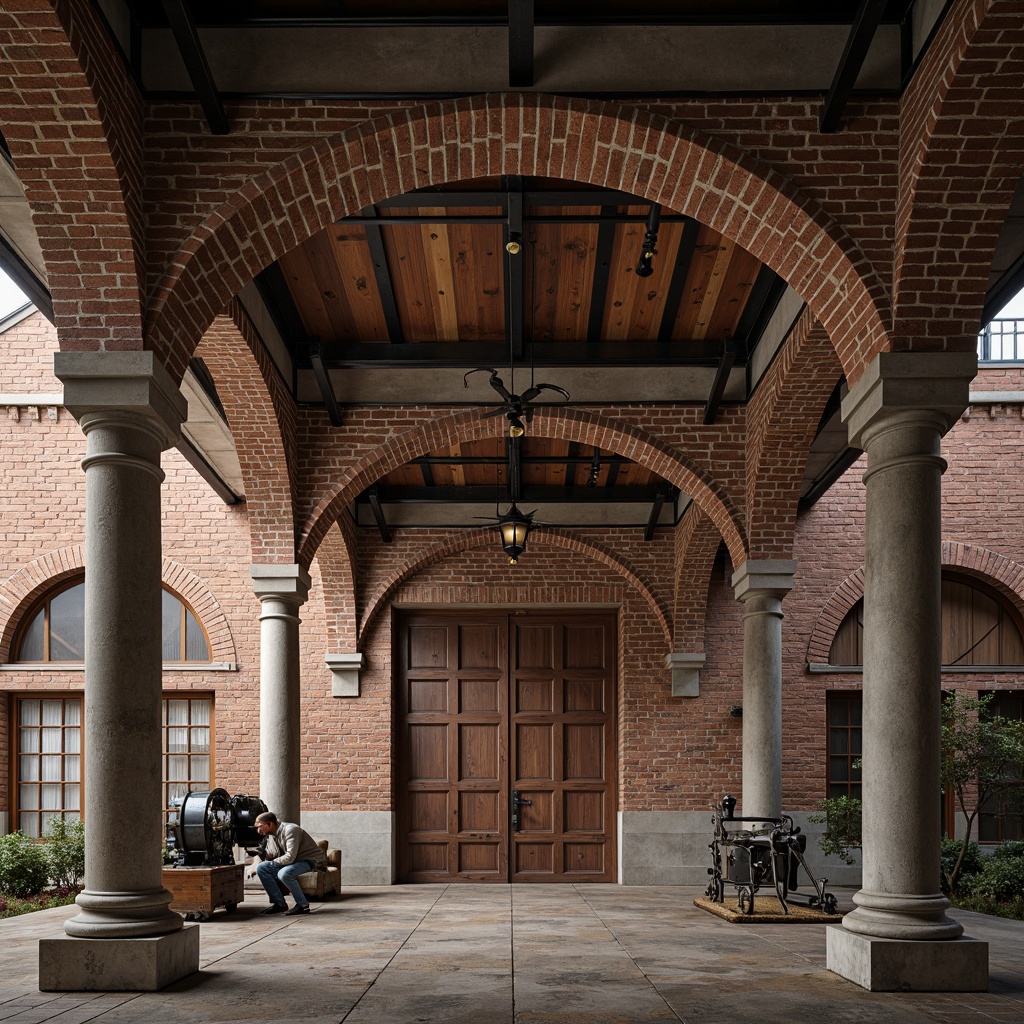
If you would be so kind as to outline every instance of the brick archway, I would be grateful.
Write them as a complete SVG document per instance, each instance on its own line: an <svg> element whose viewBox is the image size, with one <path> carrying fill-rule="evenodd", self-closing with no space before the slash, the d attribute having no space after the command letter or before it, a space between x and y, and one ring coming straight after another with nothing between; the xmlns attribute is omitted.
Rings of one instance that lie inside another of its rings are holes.
<svg viewBox="0 0 1024 1024"><path fill-rule="evenodd" d="M876 353L886 347L887 292L867 259L842 228L779 173L717 138L636 107L538 94L503 93L420 105L382 115L309 146L252 180L206 219L173 261L153 296L147 342L179 378L196 343L218 312L261 269L338 218L410 190L489 175L512 174L558 178L621 189L698 219L736 242L784 277L806 300L833 340L849 380L853 381Z"/></svg>
<svg viewBox="0 0 1024 1024"><path fill-rule="evenodd" d="M981 546L943 541L941 559L943 568L955 569L988 585L1008 599L1022 617L1024 617L1024 565ZM847 614L864 595L864 568L860 567L848 576L833 593L823 607L813 627L808 646L807 663L827 663L835 634Z"/></svg>
<svg viewBox="0 0 1024 1024"><path fill-rule="evenodd" d="M530 532L530 549L547 547L571 551L598 561L616 571L638 590L650 607L662 629L667 646L671 644L671 631L668 612L663 603L630 563L602 544L585 540L571 531L539 526ZM448 556L481 547L492 548L495 544L495 529L482 528L460 533L425 549L396 569L371 597L360 621L358 634L361 641L395 589L417 571Z"/></svg>
<svg viewBox="0 0 1024 1024"><path fill-rule="evenodd" d="M615 453L622 453L686 492L713 522L726 543L736 568L746 559L746 540L742 517L731 497L709 472L667 444L631 424L572 407L564 408L538 408L531 423L531 433L543 437L567 439ZM505 424L497 418L482 419L477 410L447 416L402 433L362 458L320 499L303 528L299 546L299 562L309 565L324 535L344 510L360 493L389 472L419 456L463 442L504 435Z"/></svg>

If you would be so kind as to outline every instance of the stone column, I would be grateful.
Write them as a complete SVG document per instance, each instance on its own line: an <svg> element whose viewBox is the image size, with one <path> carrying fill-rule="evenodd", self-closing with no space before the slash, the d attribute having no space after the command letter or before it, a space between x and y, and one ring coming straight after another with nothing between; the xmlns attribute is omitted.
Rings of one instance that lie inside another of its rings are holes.
<svg viewBox="0 0 1024 1024"><path fill-rule="evenodd" d="M949 905L940 888L941 476L946 464L940 456L940 438L965 407L977 363L971 353L884 353L875 360L842 403L851 443L867 451L866 494L863 701L863 887L854 897L857 908L828 933L828 968L873 990L984 990L987 986L987 944L957 939L963 928L944 914Z"/></svg>
<svg viewBox="0 0 1024 1024"><path fill-rule="evenodd" d="M309 595L310 577L302 566L293 565L252 565L251 570L255 592L261 603L260 712L260 796L270 809L282 820L298 823L300 819L301 745L300 694L299 608Z"/></svg>
<svg viewBox="0 0 1024 1024"><path fill-rule="evenodd" d="M778 817L782 811L782 600L792 588L796 562L788 560L756 560L747 562L731 577L735 595L744 605L743 680L742 718L743 731L741 816Z"/></svg>
<svg viewBox="0 0 1024 1024"><path fill-rule="evenodd" d="M55 356L55 371L65 385L64 401L87 437L86 478L85 683L84 716L86 857L85 888L77 899L79 913L64 924L67 937L40 941L40 989L153 990L198 969L198 928L183 930L181 917L167 909L172 897L162 886L160 849L163 843L161 784L161 694L162 688L160 455L177 436L187 406L170 377L150 352L61 352Z"/></svg>

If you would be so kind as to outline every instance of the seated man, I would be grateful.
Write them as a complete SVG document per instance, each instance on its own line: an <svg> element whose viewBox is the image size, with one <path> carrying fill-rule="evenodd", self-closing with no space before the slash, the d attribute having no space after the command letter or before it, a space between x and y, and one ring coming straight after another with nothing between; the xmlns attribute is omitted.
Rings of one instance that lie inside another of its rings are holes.
<svg viewBox="0 0 1024 1024"><path fill-rule="evenodd" d="M255 826L263 841L257 854L259 861L250 866L247 877L258 876L271 901L271 905L260 913L267 914L284 913L288 916L309 913L309 905L298 879L301 874L315 870L324 860L324 855L314 840L297 824L279 821L273 811L257 815ZM296 904L289 911L282 897L279 881L292 895Z"/></svg>

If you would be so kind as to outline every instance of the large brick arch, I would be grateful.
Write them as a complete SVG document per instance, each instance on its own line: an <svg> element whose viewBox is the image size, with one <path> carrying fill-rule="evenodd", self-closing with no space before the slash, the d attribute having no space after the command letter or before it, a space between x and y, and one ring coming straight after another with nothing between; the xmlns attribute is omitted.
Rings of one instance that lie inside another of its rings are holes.
<svg viewBox="0 0 1024 1024"><path fill-rule="evenodd" d="M143 167L141 137L142 100L94 5L73 0L56 0L51 7L36 0L10 0L4 3L0 29L0 124L27 196L44 257L61 348L93 350L141 348L143 336L144 228L142 208Z"/></svg>
<svg viewBox="0 0 1024 1024"><path fill-rule="evenodd" d="M876 352L886 347L887 292L874 268L845 231L783 176L723 141L656 114L627 105L536 94L503 93L419 105L381 115L303 149L252 180L209 216L177 255L151 298L147 344L158 352L172 373L180 376L197 341L220 310L257 272L338 218L410 190L483 176L513 174L565 179L622 189L698 219L744 247L781 275L804 297L835 343L848 379L854 381Z"/></svg>
<svg viewBox="0 0 1024 1024"><path fill-rule="evenodd" d="M23 566L0 584L0 664L10 661L14 637L26 614L43 595L66 581L83 575L85 571L84 544L76 544L48 552ZM214 662L234 663L236 659L235 646L229 624L217 600L201 578L177 562L165 557L162 562L161 581L189 604L204 627L210 644L210 660Z"/></svg>
<svg viewBox="0 0 1024 1024"><path fill-rule="evenodd" d="M539 407L532 418L530 432L536 436L567 439L629 457L687 493L715 525L726 542L735 567L746 559L746 541L741 514L728 494L706 470L675 449L632 424L573 407ZM350 502L381 477L421 455L463 442L505 435L506 425L499 417L482 418L477 409L434 420L392 438L354 464L318 502L302 531L299 547L299 562L308 566L324 536Z"/></svg>
<svg viewBox="0 0 1024 1024"><path fill-rule="evenodd" d="M747 527L750 558L787 558L791 556L801 485L811 445L825 407L841 376L841 368L829 338L808 308L803 311L747 407Z"/></svg>
<svg viewBox="0 0 1024 1024"><path fill-rule="evenodd" d="M1020 3L995 0L955 0L902 99L900 179L893 289L894 301L893 348L973 351L997 239L1024 166L1024 60L1018 55L1022 13Z"/></svg>
<svg viewBox="0 0 1024 1024"><path fill-rule="evenodd" d="M357 650L358 628L356 617L356 579L354 570L356 542L355 529L350 517L342 516L338 521L339 530L329 530L317 549L316 558L319 565L326 619L326 642L328 653L353 653Z"/></svg>
<svg viewBox="0 0 1024 1024"><path fill-rule="evenodd" d="M982 546L961 543L943 542L941 556L942 566L972 577L989 586L1004 596L1024 619L1024 565ZM833 593L823 607L813 627L808 646L808 663L827 663L835 634L847 614L864 595L864 568L860 567L848 576Z"/></svg>
<svg viewBox="0 0 1024 1024"><path fill-rule="evenodd" d="M690 505L676 529L675 542L675 573L673 631L673 653L703 653L708 599L714 562L722 538L714 523L695 506Z"/></svg>
<svg viewBox="0 0 1024 1024"><path fill-rule="evenodd" d="M546 527L537 527L530 531L530 550L551 548L571 551L598 561L616 571L637 589L650 606L664 633L666 644L671 644L671 631L668 611L649 585L629 562L603 544L585 539L572 531ZM495 544L495 529L482 528L461 532L427 547L392 572L369 599L359 625L359 638L363 638L391 595L402 582L419 570L446 557L472 549L482 547L493 548Z"/></svg>
<svg viewBox="0 0 1024 1024"><path fill-rule="evenodd" d="M294 494L295 455L287 439L294 436L295 408L286 386L237 302L232 302L227 313L215 317L196 351L212 373L235 443L244 482L253 563L262 564L291 564L295 561Z"/></svg>

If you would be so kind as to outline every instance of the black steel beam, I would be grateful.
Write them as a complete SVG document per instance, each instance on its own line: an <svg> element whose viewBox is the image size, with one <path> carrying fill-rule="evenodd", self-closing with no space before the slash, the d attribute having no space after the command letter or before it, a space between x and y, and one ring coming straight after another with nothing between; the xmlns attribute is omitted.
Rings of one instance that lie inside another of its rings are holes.
<svg viewBox="0 0 1024 1024"><path fill-rule="evenodd" d="M364 230L373 266L379 296L388 332L390 342L397 344L404 340L402 327L395 297L393 283L388 263L379 221L373 220L364 222ZM372 217L376 218L376 208L370 208Z"/></svg>
<svg viewBox="0 0 1024 1024"><path fill-rule="evenodd" d="M509 353L513 363L522 361L525 354L524 313L525 286L524 264L525 256L523 230L523 199L521 189L521 177L510 175L507 179L507 221L504 235L506 276L505 280L506 288L505 321L506 333L509 340ZM508 252L509 246L519 245L515 253Z"/></svg>
<svg viewBox="0 0 1024 1024"><path fill-rule="evenodd" d="M788 286L785 280L778 276L766 265L762 265L753 284L736 329L736 338L739 343L745 345L748 354L759 340L778 304Z"/></svg>
<svg viewBox="0 0 1024 1024"><path fill-rule="evenodd" d="M619 503L648 505L657 499L657 489L650 485L592 489L581 486L567 487L542 485L530 487L527 496L519 500L531 503L563 503L598 504ZM471 486L441 486L432 488L408 486L388 486L381 499L383 505L429 503L441 504L460 503L472 503L493 504L495 500L495 488L492 484ZM369 492L365 492L356 500L362 504L370 501Z"/></svg>
<svg viewBox="0 0 1024 1024"><path fill-rule="evenodd" d="M619 460L615 458L604 457L603 461L610 462L609 470L604 489L602 489L601 494L616 487L620 468L627 460Z"/></svg>
<svg viewBox="0 0 1024 1024"><path fill-rule="evenodd" d="M664 486L658 486L655 494L649 519L644 532L644 540L649 541L653 539L661 514L663 508L670 494Z"/></svg>
<svg viewBox="0 0 1024 1024"><path fill-rule="evenodd" d="M279 264L274 262L255 276L254 283L282 338L291 341L293 345L295 340L307 338L305 327Z"/></svg>
<svg viewBox="0 0 1024 1024"><path fill-rule="evenodd" d="M366 215L354 215L337 219L336 224L417 225L482 224L507 224L507 216L488 214L480 215L464 214L460 215L430 214L406 216L389 216L385 214ZM556 214L534 215L524 212L521 219L524 224L562 224L571 225L601 223L602 214ZM612 213L607 217L613 224L646 223L649 218L644 215ZM684 215L666 215L660 218L659 223L685 223L692 219ZM429 206L429 202L420 202L420 206ZM635 197L633 203L644 201Z"/></svg>
<svg viewBox="0 0 1024 1024"><path fill-rule="evenodd" d="M229 128L227 117L203 49L194 20L184 0L162 0L163 8L194 89L203 108L211 133L215 135L227 135Z"/></svg>
<svg viewBox="0 0 1024 1024"><path fill-rule="evenodd" d="M671 340L682 299L701 224L690 218L684 218L685 223L668 289L658 336L658 342L667 342ZM662 222L672 222L675 218L662 216Z"/></svg>
<svg viewBox="0 0 1024 1024"><path fill-rule="evenodd" d="M497 207L504 213L506 209L507 192L491 190L485 191L460 191L424 190L406 193L384 199L377 204L380 209L399 208L415 208L420 206L441 207ZM636 195L618 190L597 188L582 190L539 190L526 188L521 191L525 207L546 206L552 207L571 206L635 205L646 201Z"/></svg>
<svg viewBox="0 0 1024 1024"><path fill-rule="evenodd" d="M511 89L530 88L534 87L534 30L535 16L533 0L509 0L508 6L509 38L509 85Z"/></svg>
<svg viewBox="0 0 1024 1024"><path fill-rule="evenodd" d="M595 268L592 282L591 301L588 319L587 342L592 343L600 341L611 269L611 262L615 236L616 208L611 206L602 206L595 257Z"/></svg>
<svg viewBox="0 0 1024 1024"><path fill-rule="evenodd" d="M731 371L735 362L735 347L731 342L727 342L718 367L713 385L704 409L703 423L707 425L713 423L721 404Z"/></svg>
<svg viewBox="0 0 1024 1024"><path fill-rule="evenodd" d="M568 453L566 458L561 460L565 466L565 487L573 487L575 484L576 468L579 463L580 446L578 442L570 441L568 448Z"/></svg>
<svg viewBox="0 0 1024 1024"><path fill-rule="evenodd" d="M386 521L380 499L379 489L375 486L369 489L367 493L367 499L370 506L383 542L389 543L393 539Z"/></svg>
<svg viewBox="0 0 1024 1024"><path fill-rule="evenodd" d="M430 456L415 457L411 462L418 465L505 465L508 459L498 456ZM577 464L592 464L592 456L579 455L575 456L530 456L521 454L519 460L521 465L561 465L570 462ZM621 455L603 454L600 462L605 465L627 464L633 461Z"/></svg>
<svg viewBox="0 0 1024 1024"><path fill-rule="evenodd" d="M339 428L342 424L342 413L331 383L329 370L325 364L322 353L322 345L319 338L313 338L310 344L310 361L332 426Z"/></svg>
<svg viewBox="0 0 1024 1024"><path fill-rule="evenodd" d="M521 470L521 447L520 438L506 437L507 475L506 481L507 501L516 502L520 499L522 491Z"/></svg>
<svg viewBox="0 0 1024 1024"><path fill-rule="evenodd" d="M421 460L419 464L424 484L424 486L429 488L435 486L435 482L433 474L432 466L430 462Z"/></svg>
<svg viewBox="0 0 1024 1024"><path fill-rule="evenodd" d="M17 253L4 237L0 234L0 270L3 270L52 325L55 321L52 300L49 290L30 268L25 264Z"/></svg>
<svg viewBox="0 0 1024 1024"><path fill-rule="evenodd" d="M837 130L845 107L851 95L876 31L885 11L887 0L862 0L839 63L819 115L819 129L823 132L833 132Z"/></svg>

